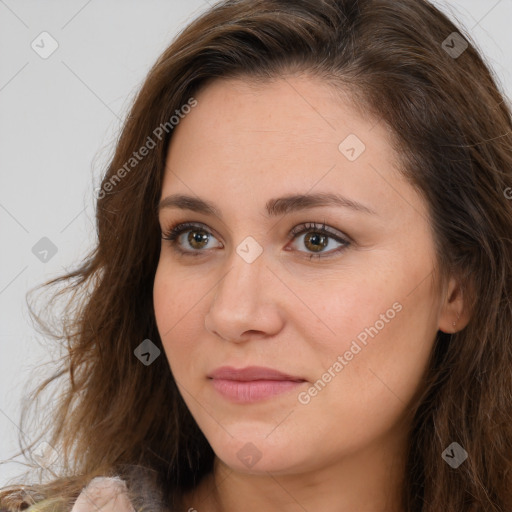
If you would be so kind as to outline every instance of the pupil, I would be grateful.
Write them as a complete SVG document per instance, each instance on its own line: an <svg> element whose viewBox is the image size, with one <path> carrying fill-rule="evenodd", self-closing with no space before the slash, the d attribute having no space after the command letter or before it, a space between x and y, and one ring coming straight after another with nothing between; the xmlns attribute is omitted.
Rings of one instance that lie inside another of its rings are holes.
<svg viewBox="0 0 512 512"><path fill-rule="evenodd" d="M309 242L313 240L313 250L317 252L318 252L323 248L325 247L325 241L326 237L324 235L318 234L314 234L312 235L308 235L306 238L306 242ZM315 244L320 244L318 243L322 244L320 246Z"/></svg>
<svg viewBox="0 0 512 512"><path fill-rule="evenodd" d="M203 241L207 242L207 234L203 232L203 234L199 234L201 233L197 231L195 232L191 232L189 236L189 241L193 241L195 243L199 244ZM194 243L190 245L194 246Z"/></svg>

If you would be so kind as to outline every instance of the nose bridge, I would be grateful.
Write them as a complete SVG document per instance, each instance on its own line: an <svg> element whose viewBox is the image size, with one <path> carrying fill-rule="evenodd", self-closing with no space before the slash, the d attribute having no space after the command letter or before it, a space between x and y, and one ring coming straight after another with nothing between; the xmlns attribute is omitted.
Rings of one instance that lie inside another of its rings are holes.
<svg viewBox="0 0 512 512"><path fill-rule="evenodd" d="M233 251L228 261L227 271L218 283L205 319L205 327L210 331L225 339L234 340L240 339L245 331L255 331L267 333L278 328L279 321L277 313L268 301L269 297L268 291L264 284L269 276L264 275L269 272L266 266L266 259L262 251L254 259L256 246L251 240L241 243Z"/></svg>
<svg viewBox="0 0 512 512"><path fill-rule="evenodd" d="M223 305L230 306L233 310L241 308L245 309L254 307L254 302L260 294L260 286L262 274L266 269L264 258L262 253L256 257L251 253L254 249L248 248L245 242L241 242L235 249L230 256L228 263L228 270L223 279L219 282L214 296L215 306L219 307Z"/></svg>

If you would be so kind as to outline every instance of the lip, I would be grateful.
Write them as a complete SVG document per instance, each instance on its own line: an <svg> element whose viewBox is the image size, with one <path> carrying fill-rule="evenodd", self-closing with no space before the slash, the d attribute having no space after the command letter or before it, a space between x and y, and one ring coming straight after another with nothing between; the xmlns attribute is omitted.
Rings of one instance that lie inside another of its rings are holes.
<svg viewBox="0 0 512 512"><path fill-rule="evenodd" d="M252 381L261 380L284 381L293 381L302 382L306 380L301 377L283 373L279 371L266 367L256 366L251 366L239 369L229 366L224 366L216 369L207 376L212 379L219 379L237 381Z"/></svg>
<svg viewBox="0 0 512 512"><path fill-rule="evenodd" d="M307 380L300 377L284 373L270 368L253 366L240 369L224 366L216 369L208 375L214 389L218 392L225 398L236 403L249 403L270 398L288 391L295 389Z"/></svg>

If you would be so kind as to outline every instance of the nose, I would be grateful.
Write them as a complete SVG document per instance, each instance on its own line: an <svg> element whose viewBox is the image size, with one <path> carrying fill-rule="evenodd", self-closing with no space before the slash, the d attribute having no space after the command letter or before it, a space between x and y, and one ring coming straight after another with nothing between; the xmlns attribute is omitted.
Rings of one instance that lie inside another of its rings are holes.
<svg viewBox="0 0 512 512"><path fill-rule="evenodd" d="M207 331L227 341L240 343L256 337L260 338L275 335L283 328L283 312L279 305L280 289L284 286L274 275L267 265L264 251L255 261L249 263L233 250L233 256L229 259L227 271L216 286L209 310L205 317L205 326Z"/></svg>

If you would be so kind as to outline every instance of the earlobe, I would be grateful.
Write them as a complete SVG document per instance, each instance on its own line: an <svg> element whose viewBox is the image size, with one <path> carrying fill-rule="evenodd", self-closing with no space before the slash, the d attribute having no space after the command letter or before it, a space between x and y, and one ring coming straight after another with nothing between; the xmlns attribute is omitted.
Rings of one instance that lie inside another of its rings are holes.
<svg viewBox="0 0 512 512"><path fill-rule="evenodd" d="M460 283L453 277L451 277L446 290L441 307L438 329L445 333L452 334L461 330L469 323L470 315L468 306L464 290Z"/></svg>

